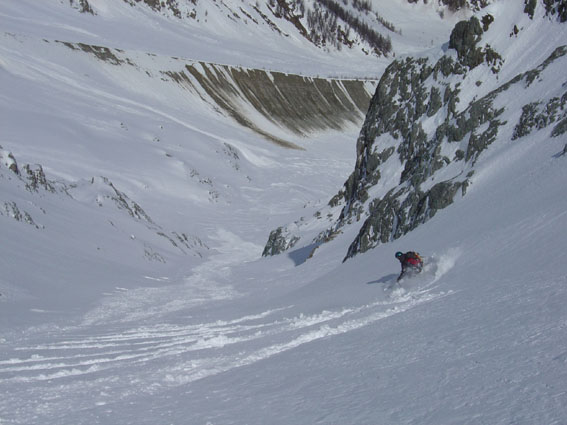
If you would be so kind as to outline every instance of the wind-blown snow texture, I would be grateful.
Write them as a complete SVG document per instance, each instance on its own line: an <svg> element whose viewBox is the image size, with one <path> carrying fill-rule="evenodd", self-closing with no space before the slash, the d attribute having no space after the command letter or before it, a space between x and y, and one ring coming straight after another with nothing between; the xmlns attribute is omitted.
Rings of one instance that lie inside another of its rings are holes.
<svg viewBox="0 0 567 425"><path fill-rule="evenodd" d="M552 137L552 126L534 126L529 134L511 140L522 113L507 117L501 136L480 155L466 195L405 236L341 262L358 229L350 225L309 259L310 246L269 258L260 258L268 233L278 226L296 220L298 225L322 209L353 170L358 127L315 133L304 139L280 127L272 130L304 149L284 149L224 116L210 101L160 78L159 70L174 67L174 56L312 75L379 76L388 60L346 50L326 53L301 40L292 42L266 31L256 50L246 35L227 25L187 27L172 18L158 17L149 9L103 0L88 0L97 15L81 14L66 1L7 0L0 3L0 264L0 424L561 424L567 422L567 217L565 133ZM523 4L497 0L488 10L494 16L492 44L511 64L498 76L484 75L483 91L539 65L565 38L563 26L545 14L541 1L532 20L523 13ZM440 20L434 5L374 0L373 7L402 31L396 54L439 56L459 15ZM392 253L412 249L427 257L425 273L399 287L393 285L400 268ZM56 41L119 48L139 67L113 65L71 49ZM550 67L537 83L539 100L564 94L567 75L558 67ZM499 98L501 105L530 102L530 92L518 87ZM506 50L513 26L521 21L521 43ZM460 93L463 106L476 96L473 83ZM209 21L226 23L225 15L210 7Z"/></svg>

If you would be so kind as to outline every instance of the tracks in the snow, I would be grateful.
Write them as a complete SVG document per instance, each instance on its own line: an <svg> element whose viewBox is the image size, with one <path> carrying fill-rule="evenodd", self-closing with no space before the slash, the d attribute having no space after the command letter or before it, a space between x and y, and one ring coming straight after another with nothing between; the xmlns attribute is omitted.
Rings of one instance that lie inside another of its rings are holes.
<svg viewBox="0 0 567 425"><path fill-rule="evenodd" d="M247 315L233 319L183 325L177 324L161 324L132 328L120 323L117 330L111 332L99 326L81 326L42 336L34 335L0 353L0 417L18 423L24 423L34 417L57 414L70 405L74 410L92 407L95 397L94 405L101 406L124 400L133 395L152 394L260 361L310 342L355 330L445 295L423 291L407 293L392 300L382 300L360 306L331 311L327 310L309 314L298 312L295 306L271 309L254 315ZM5 417L8 411L18 411L17 415Z"/></svg>
<svg viewBox="0 0 567 425"><path fill-rule="evenodd" d="M308 342L357 329L440 296L423 293L389 302L382 301L354 308L347 308L335 311L324 311L314 314L298 314L286 317L293 307L271 310L255 315L244 316L233 320L185 325L162 324L123 330L112 333L90 333L88 328L72 329L49 340L34 342L28 341L26 345L14 347L10 353L4 353L5 358L0 360L0 385L12 382L27 382L42 381L100 372L126 367L132 369L139 365L149 366L154 362L162 369L164 358L176 356L175 364L186 363L190 364L192 360L215 359L224 371L230 369L228 363L236 367L259 360ZM216 361L208 361L211 366ZM238 346L234 351L231 346Z"/></svg>

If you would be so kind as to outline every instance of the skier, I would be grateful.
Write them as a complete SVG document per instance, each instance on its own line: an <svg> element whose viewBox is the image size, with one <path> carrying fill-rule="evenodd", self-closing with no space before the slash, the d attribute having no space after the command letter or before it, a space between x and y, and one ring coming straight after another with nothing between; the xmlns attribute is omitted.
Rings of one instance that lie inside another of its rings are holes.
<svg viewBox="0 0 567 425"><path fill-rule="evenodd" d="M400 252L396 252L395 257L400 261L402 269L400 274L396 281L399 282L405 277L411 277L421 272L423 267L423 261L419 254L412 251L404 253Z"/></svg>

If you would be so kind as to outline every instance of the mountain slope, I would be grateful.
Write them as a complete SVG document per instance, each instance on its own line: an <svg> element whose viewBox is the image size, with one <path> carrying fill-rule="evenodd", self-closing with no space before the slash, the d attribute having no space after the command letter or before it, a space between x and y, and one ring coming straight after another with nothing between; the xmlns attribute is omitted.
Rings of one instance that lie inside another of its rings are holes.
<svg viewBox="0 0 567 425"><path fill-rule="evenodd" d="M210 5L198 3L200 18L183 17L142 4L103 1L77 2L3 1L0 11L3 18L1 77L3 90L1 147L21 165L32 164L32 169L41 169L50 185L59 188L56 195L44 190L29 192L25 178L3 169L2 185L6 240L17 240L17 246L4 246L8 256L18 253L21 258L34 258L33 240L41 241L38 246L53 246L51 253L38 257L35 268L16 267L8 272L0 290L10 307L1 312L10 323L38 319L12 315L24 305L37 310L56 310L74 297L62 299L55 288L69 286L82 302L90 302L107 289L97 286L98 270L106 268L109 274L131 274L119 279L137 283L140 270L173 269L180 263L192 268L211 252L210 231L233 213L228 206L237 203L242 211L278 211L279 217L271 214L255 243L259 244L274 223L293 218L288 212L306 206L312 211L345 177L345 165L351 162L353 153L348 144L361 123L375 82L368 80L318 78L236 66L239 62L320 74L377 75L388 60L349 49L328 53L304 38L286 37L269 25L249 24L251 33L243 30L244 21L227 19L226 10L239 10L241 2ZM290 198L287 184L299 185L307 174L319 187ZM285 146L310 150L304 159L292 153L271 152L263 138ZM268 190L282 193L276 206L258 208ZM293 158L286 173L272 167L283 158ZM61 263L68 272L54 280L50 273ZM425 15L445 28L450 25L433 12ZM403 14L390 4L386 12L394 18ZM309 164L310 171L298 171L294 162ZM196 61L209 57L232 66ZM283 18L278 21L292 32L294 26ZM21 217L34 225L21 230ZM81 263L92 249L96 259ZM81 285L74 283L76 274L83 275ZM419 37L409 34L406 45ZM397 34L394 44L406 37ZM61 197L66 207L56 205Z"/></svg>
<svg viewBox="0 0 567 425"><path fill-rule="evenodd" d="M390 65L379 83L357 143L357 163L343 190L329 203L330 209L317 214L335 220L331 227L320 231L309 243L316 246L342 231L343 226L362 221L359 233L348 249L347 258L408 233L465 194L469 185L474 184L477 162L490 157L482 154L495 142L515 141L520 144L523 138L535 130L546 130L551 137L564 137L567 99L560 71L565 65L565 26L559 22L561 18L540 6L531 17L519 4L514 11L499 4L484 9L479 16L458 24L452 32L447 53L439 58L426 57L397 60ZM296 245L301 237L299 233L278 227L270 236L264 255L276 253ZM549 34L549 38L540 38L542 30ZM304 228L318 228L308 223Z"/></svg>
<svg viewBox="0 0 567 425"><path fill-rule="evenodd" d="M433 5L411 5L401 0L393 2L381 0L362 10L354 6L352 1L339 3L350 15L385 37L391 38L392 52L386 55L372 53L372 48L353 28L339 40L336 36L326 42L313 42L311 38L322 39L322 34L318 28L312 38L309 34L308 12L317 8L325 16L326 7L313 0L268 2L215 0L211 2L186 0L171 2L90 0L86 2L49 0L39 3L32 0L7 0L2 6L3 32L31 35L38 38L114 48L130 51L136 50L155 54L256 69L264 69L315 76L377 78L394 55L425 48L443 41L459 17L467 13L449 14L442 19ZM383 14L383 21L400 21L394 31L384 26L379 19ZM346 24L339 19L335 27L336 35L346 31ZM93 13L80 13L83 4L88 4ZM304 12L300 12L299 3L304 3ZM294 16L303 13L301 18L291 18L290 13ZM278 12L282 7L293 12ZM419 16L418 23L411 16Z"/></svg>
<svg viewBox="0 0 567 425"><path fill-rule="evenodd" d="M120 276L121 288L137 282L162 270L167 275L180 266L193 268L211 253L211 242L219 222L227 222L239 209L245 217L249 211L265 209L255 203L270 192L290 194L284 182L297 184L303 177L285 177L277 161L287 157L293 169L295 163L314 163L313 169L302 172L307 175L321 173L312 180L340 182L327 174L338 171L324 163L331 160L341 170L353 155L345 152L344 159L333 159L333 146L344 152L348 147L342 132L352 133L360 125L373 83L353 80L344 81L306 77L195 62L150 54L4 34L2 45L2 85L6 88L2 102L2 158L0 184L4 238L17 243L3 246L6 257L36 258L36 246L52 248L34 260L34 268L15 267L6 272L0 291L9 307L1 310L5 323L39 319L12 314L25 306L38 310L66 310L70 305L92 302L109 288L98 283L99 273ZM313 189L294 200L281 196L281 213L316 202L323 189ZM293 147L299 152L283 152L268 147L274 141L286 151ZM73 292L62 298L57 289L68 286Z"/></svg>
<svg viewBox="0 0 567 425"><path fill-rule="evenodd" d="M496 2L476 14L481 32L466 10L453 36L437 13L441 2L374 1L382 16L403 31L392 37L396 59L377 88L392 93L392 98L374 98L364 125L347 94L346 83L313 75L381 75L389 58L366 59L348 50L326 53L303 37L292 52L284 41L269 49L273 30L248 42L222 13L219 27L180 29L178 18L145 5L105 0L87 0L96 15L78 12L87 2L50 1L0 1L3 32L0 42L0 263L0 423L19 424L387 424L561 424L567 416L566 339L567 266L564 243L567 237L566 148L564 129L564 29L557 2ZM454 183L469 179L464 197L461 184L453 203L437 198L438 211L411 231L384 243L359 231L389 188L424 194L462 171ZM297 134L284 118L268 120L254 99L261 91L246 90L247 75L260 76L274 92L287 86L279 81L293 67L303 75L287 75L308 96L325 86L312 105L339 97L334 127L323 116ZM418 250L428 263L422 276L395 287L399 270L394 251ZM287 229L302 239L282 255L260 257L270 229L295 220ZM227 96L237 112L279 138L303 149L288 149L243 125L219 105ZM223 91L218 103L204 86L218 77ZM366 250L342 262L354 240L366 241ZM417 137L404 131L410 117L416 119ZM393 113L387 106L398 108L392 121L376 121L377 116ZM347 180L351 189L328 201ZM318 234L329 243L311 242ZM395 50L402 37L405 51ZM418 172L431 173L424 182Z"/></svg>

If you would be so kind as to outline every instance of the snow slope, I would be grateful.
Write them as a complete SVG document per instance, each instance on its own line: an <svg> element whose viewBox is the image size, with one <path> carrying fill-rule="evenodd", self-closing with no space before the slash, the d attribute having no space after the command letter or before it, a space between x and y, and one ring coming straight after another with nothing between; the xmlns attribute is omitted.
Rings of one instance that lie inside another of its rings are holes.
<svg viewBox="0 0 567 425"><path fill-rule="evenodd" d="M485 151L467 195L406 236L342 263L344 254L357 229L349 228L307 261L309 247L271 258L259 258L269 230L302 216L308 218L325 204L350 173L355 157L356 128L296 140L305 150L283 149L157 80L152 85L140 86L134 73L111 73L92 62L73 62L73 56L47 56L40 31L52 32L49 41L86 30L61 3L21 1L0 4L4 28L0 45L0 158L0 321L0 424L26 424L563 424L567 419L567 256L567 217L565 136L550 138L550 127L510 142L515 121L506 126L506 136ZM399 288L392 286L399 270L393 252L414 249L429 258L425 274ZM34 188L23 170L26 163L41 164L49 184ZM52 25L34 25L55 9L65 14ZM142 52L146 42L175 48L157 37L139 41ZM122 31L107 29L110 38L129 41ZM392 8L388 20L405 17L405 4L401 13ZM32 218L16 220L14 204ZM537 88L556 87L556 82L542 81ZM91 2L110 11L111 2ZM20 177L8 168L16 160ZM242 53L251 63L258 57Z"/></svg>
<svg viewBox="0 0 567 425"><path fill-rule="evenodd" d="M369 48L359 41L350 49L318 48L299 33L292 23L282 18L275 18L265 2L230 0L193 1L187 0L177 2L184 11L183 19L173 17L171 12L156 13L139 1L135 8L122 0L89 0L89 4L96 14L80 13L65 0L5 0L0 11L3 32L31 35L36 38L89 44L130 51L134 50L207 62L309 75L376 78L391 59L368 54ZM403 0L373 0L371 10L393 23L401 33L388 31L377 22L380 32L392 39L394 54L401 54L432 47L444 43L454 24L467 13L448 14L442 19L433 5L409 5ZM197 17L193 19L184 16L194 10ZM272 27L259 16L259 12L271 21ZM257 16L253 21L247 14ZM366 17L371 25L372 20Z"/></svg>

